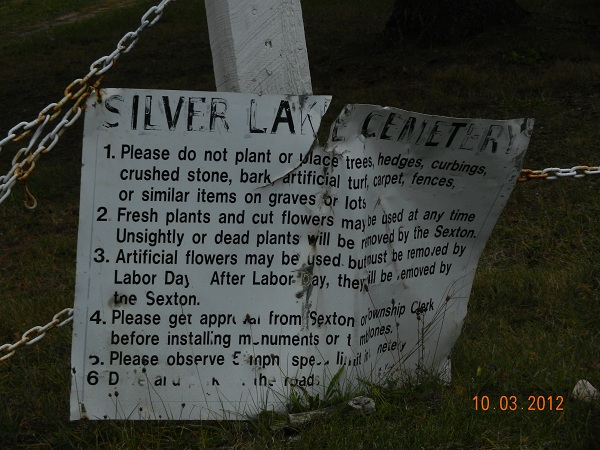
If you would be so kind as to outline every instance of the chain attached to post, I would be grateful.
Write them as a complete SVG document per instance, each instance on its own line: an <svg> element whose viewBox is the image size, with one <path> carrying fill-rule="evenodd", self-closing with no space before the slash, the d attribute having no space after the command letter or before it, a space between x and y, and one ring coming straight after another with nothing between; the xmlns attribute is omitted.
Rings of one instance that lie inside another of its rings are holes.
<svg viewBox="0 0 600 450"><path fill-rule="evenodd" d="M64 96L59 102L50 104L40 111L37 118L29 122L21 122L10 129L7 136L0 140L0 153L6 144L20 142L29 137L27 145L18 150L12 160L12 167L6 175L0 175L0 204L7 198L17 181L25 181L34 169L36 162L42 154L48 153L57 143L62 134L77 121L85 107L85 101L92 92L98 91L102 81L121 55L130 51L138 41L140 33L146 28L153 26L161 17L164 9L167 5L176 0L163 0L157 5L152 7L142 16L139 27L134 31L128 32L121 38L113 52L109 55L100 58L91 64L89 72L82 78L76 79L68 85L64 92ZM60 116L67 105L71 105L59 122L52 130L43 135L46 126ZM31 202L34 208L38 202Z"/></svg>

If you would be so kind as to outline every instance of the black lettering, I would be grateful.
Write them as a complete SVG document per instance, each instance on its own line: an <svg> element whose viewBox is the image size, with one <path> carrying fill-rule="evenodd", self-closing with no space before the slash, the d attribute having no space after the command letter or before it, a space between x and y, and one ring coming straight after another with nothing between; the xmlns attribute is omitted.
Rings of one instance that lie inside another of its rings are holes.
<svg viewBox="0 0 600 450"><path fill-rule="evenodd" d="M113 100L122 102L124 101L122 96L118 95L116 95L109 97L105 102L105 106L108 111L115 114L120 115L120 111L115 107L111 104ZM119 124L119 122L104 122L104 126L107 128L117 127Z"/></svg>
<svg viewBox="0 0 600 450"><path fill-rule="evenodd" d="M271 132L273 134L277 132L278 127L280 123L287 123L291 134L295 134L295 129L290 108L289 101L285 100L281 100L279 107ZM283 113L285 113L285 117L283 117Z"/></svg>
<svg viewBox="0 0 600 450"><path fill-rule="evenodd" d="M174 117L173 117L168 96L163 96L163 101L165 113L166 118L168 126L171 131L175 130L184 101L184 99L181 95L179 98Z"/></svg>

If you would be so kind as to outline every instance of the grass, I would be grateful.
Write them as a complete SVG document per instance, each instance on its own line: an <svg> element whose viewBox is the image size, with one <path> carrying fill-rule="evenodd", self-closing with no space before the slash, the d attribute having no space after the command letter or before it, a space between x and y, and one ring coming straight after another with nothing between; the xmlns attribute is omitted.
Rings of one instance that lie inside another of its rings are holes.
<svg viewBox="0 0 600 450"><path fill-rule="evenodd" d="M295 429L279 427L283 418L266 413L245 422L138 422L68 422L70 326L50 332L39 344L20 350L0 367L0 448L369 448L592 449L600 447L600 405L573 401L570 393L576 381L583 378L600 387L600 261L597 256L600 240L598 177L522 183L517 186L487 246L478 270L463 331L453 353L452 383L446 385L429 377L399 385L392 380L380 387L364 382L351 393L362 392L377 400L377 411L371 416L337 416ZM536 117L536 124L525 165L534 169L600 163L597 149L600 141L600 6L594 1L522 0L522 5L533 13L529 22L509 28L494 28L468 42L442 47L390 46L380 37L394 0L377 2L304 0L303 7L314 93L333 95L334 100L323 126L325 130L345 103L384 104L431 114L493 118ZM47 323L58 310L72 306L78 210L81 127L80 123L64 135L57 147L40 161L28 184L40 204L33 212L24 208L19 185L0 209L0 344L14 341L30 327ZM0 7L0 135L22 120L32 120L44 106L59 99L69 82L85 74L95 58L110 53L124 32L135 29L141 16L153 2L143 0L131 1L74 22L48 27L48 23L76 11L86 12L118 2L73 0L45 1L6 0ZM213 91L212 65L203 8L201 1L179 0L168 7L158 26L144 32L134 51L123 56L105 82L105 86ZM475 411L473 396L487 395L492 402L514 394L525 407L529 396L564 396L563 411ZM299 392L290 397L295 409L323 406L351 392L330 388L318 399ZM0 166L7 168L13 146L0 152Z"/></svg>

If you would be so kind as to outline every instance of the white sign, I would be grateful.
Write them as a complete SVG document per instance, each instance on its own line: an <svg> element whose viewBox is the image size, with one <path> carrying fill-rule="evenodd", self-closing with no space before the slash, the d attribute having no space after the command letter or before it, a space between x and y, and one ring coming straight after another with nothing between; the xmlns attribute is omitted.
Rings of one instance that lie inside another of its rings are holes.
<svg viewBox="0 0 600 450"><path fill-rule="evenodd" d="M323 96L262 96L247 94L109 89L88 103L85 123L72 364L71 419L240 419L268 408L281 410L293 388L323 393L330 379L343 368L343 379L352 382L360 377L378 381L423 369L443 370L461 329L478 258L517 179L534 121L524 119L497 121L438 117L371 105L348 105L332 126L327 146L320 147L314 138L331 98Z"/></svg>

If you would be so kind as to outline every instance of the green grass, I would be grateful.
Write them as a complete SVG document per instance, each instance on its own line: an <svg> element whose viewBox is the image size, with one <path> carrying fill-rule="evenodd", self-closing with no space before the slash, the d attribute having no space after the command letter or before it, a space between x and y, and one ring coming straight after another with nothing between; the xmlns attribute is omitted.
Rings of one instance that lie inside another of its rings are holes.
<svg viewBox="0 0 600 450"><path fill-rule="evenodd" d="M46 31L55 26L78 21L83 17L94 15L99 11L115 9L132 2L131 0L62 0L58 1L52 0L6 0L0 6L0 28L2 29L3 43L16 41L25 36L32 34Z"/></svg>
<svg viewBox="0 0 600 450"><path fill-rule="evenodd" d="M71 326L52 331L37 345L21 349L0 368L0 448L289 448L592 449L600 447L600 405L573 401L570 393L577 379L587 379L600 388L600 264L599 177L522 183L517 186L487 246L478 269L464 329L453 352L453 381L447 385L427 377L401 385L392 381L380 387L369 384L325 390L319 400L300 391L290 397L295 410L327 405L351 393L362 392L375 398L378 410L371 416L336 416L295 429L281 427L282 417L266 413L245 422L74 422L68 422ZM440 47L391 47L380 37L394 0L377 2L304 0L303 7L314 92L335 96L323 126L330 124L345 103L383 104L431 114L493 118L536 117L536 123L525 165L534 169L600 163L600 6L594 1L522 0L522 4L533 13L530 21L515 27L491 29L466 43ZM13 342L30 327L47 323L55 313L73 303L81 141L80 123L66 133L52 152L42 157L28 184L40 205L33 211L23 208L20 185L0 208L0 344ZM85 74L94 60L111 52L123 33L138 27L139 19L153 1L137 0L118 9L110 8L84 20L47 27L57 17L117 2L72 0L48 1L7 0L0 5L0 136L21 120L32 120L45 105L60 99L66 85ZM209 90L215 89L202 1L179 0L170 6L157 26L144 32L135 50L123 56L104 84L109 87ZM564 396L563 411L476 411L472 397L486 395L493 401L514 394L525 407L529 396ZM0 153L0 166L6 169L16 147L10 146Z"/></svg>

